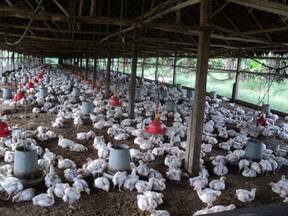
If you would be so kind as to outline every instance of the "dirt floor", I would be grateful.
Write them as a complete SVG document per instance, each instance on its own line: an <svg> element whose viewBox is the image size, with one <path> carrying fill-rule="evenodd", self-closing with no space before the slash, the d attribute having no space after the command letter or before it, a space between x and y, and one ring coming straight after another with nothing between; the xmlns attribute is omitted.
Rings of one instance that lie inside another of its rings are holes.
<svg viewBox="0 0 288 216"><path fill-rule="evenodd" d="M42 215L52 215L54 216L67 215L87 216L92 215L128 215L146 215L137 208L136 198L137 192L121 192L113 189L108 193L93 188L93 177L86 178L92 190L90 195L83 194L78 205L76 210L70 210L62 200L56 200L56 204L50 208L42 208L33 206L31 202L25 203L14 204L10 201L5 201L0 198L0 216L4 216L23 215L27 216ZM279 172L255 178L246 178L239 174L235 167L229 167L229 173L226 183L226 189L214 204L228 205L233 203L238 208L250 206L259 206L282 201L277 194L273 193L269 185L270 181L278 181L283 174L287 174L288 169L283 167ZM180 182L175 182L167 181L167 188L164 192L164 203L157 208L160 209L165 209L169 211L171 215L191 215L196 211L205 207L198 197L195 191L189 186L188 177L183 177ZM40 146L49 148L50 150L67 158L74 160L79 167L86 162L86 157L97 158L97 152L93 147L93 140L87 141L80 141L76 140L76 132L85 132L92 130L98 135L104 135L106 140L110 140L114 143L125 143L135 147L133 144L134 136L126 141L115 141L106 134L106 129L100 130L96 130L90 125L84 125L76 129L71 121L66 123L65 128L58 129L52 128L57 134L76 141L85 145L89 150L84 153L71 152L63 149L57 145L57 139L42 142L38 142ZM42 113L35 115L29 112L26 121L23 115L25 110L19 109L16 113L8 115L10 118L6 122L11 126L17 125L28 129L36 129L39 125L51 127L51 121L55 119L55 114ZM255 200L251 203L245 204L239 202L235 196L235 190L240 188L249 189L254 187L257 189ZM159 157L148 165L160 171L165 177L165 168L163 164L164 157ZM268 145L272 145L281 141L274 139L264 139L263 141ZM215 149L209 156L218 154L222 151ZM37 188L40 192L45 191L45 186L41 185ZM211 176L209 180L216 178L216 176Z"/></svg>

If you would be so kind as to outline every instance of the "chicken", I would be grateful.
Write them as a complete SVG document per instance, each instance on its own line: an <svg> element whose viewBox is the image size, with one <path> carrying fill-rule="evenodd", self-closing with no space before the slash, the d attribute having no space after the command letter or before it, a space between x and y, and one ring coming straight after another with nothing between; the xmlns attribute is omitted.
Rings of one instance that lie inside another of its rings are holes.
<svg viewBox="0 0 288 216"><path fill-rule="evenodd" d="M254 188L250 191L249 191L245 189L240 189L236 190L236 196L238 200L245 203L246 202L250 202L254 200L255 198L256 192L256 188Z"/></svg>

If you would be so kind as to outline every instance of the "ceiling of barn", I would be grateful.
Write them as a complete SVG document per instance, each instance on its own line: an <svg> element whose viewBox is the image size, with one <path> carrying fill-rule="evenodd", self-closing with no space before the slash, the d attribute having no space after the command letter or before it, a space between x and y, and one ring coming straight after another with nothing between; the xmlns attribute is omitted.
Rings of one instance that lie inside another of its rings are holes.
<svg viewBox="0 0 288 216"><path fill-rule="evenodd" d="M211 5L210 22L209 26L199 26L199 0L0 0L0 48L8 49L41 56L107 56L109 52L115 56L128 56L132 54L133 43L138 43L140 56L148 56L180 54L189 55L196 52L199 32L203 30L211 30L210 48L212 55L251 55L265 53L272 51L280 54L287 53L288 47L288 1L284 0L273 1L269 0L213 0Z"/></svg>

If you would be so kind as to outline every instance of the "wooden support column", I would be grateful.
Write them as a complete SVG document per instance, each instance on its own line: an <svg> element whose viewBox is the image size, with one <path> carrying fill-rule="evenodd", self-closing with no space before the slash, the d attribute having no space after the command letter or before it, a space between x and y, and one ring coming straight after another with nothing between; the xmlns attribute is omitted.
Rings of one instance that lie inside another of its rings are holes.
<svg viewBox="0 0 288 216"><path fill-rule="evenodd" d="M118 74L119 72L119 56L117 59L117 70L116 68Z"/></svg>
<svg viewBox="0 0 288 216"><path fill-rule="evenodd" d="M195 87L195 98L191 117L190 118L188 131L187 138L186 153L185 158L185 169L193 176L199 175L199 167L202 138L204 118L205 103L206 91L206 86L208 66L209 50L209 43L210 31L204 30L200 32L199 39L197 62L196 80ZM209 3L212 3L208 0L201 0L200 7L200 26L203 27L208 24L209 14Z"/></svg>
<svg viewBox="0 0 288 216"><path fill-rule="evenodd" d="M105 97L107 100L110 96L110 89L111 73L111 55L109 51L108 58L107 69L106 73L105 88Z"/></svg>
<svg viewBox="0 0 288 216"><path fill-rule="evenodd" d="M85 75L85 79L88 80L89 64L89 58L86 58L86 66Z"/></svg>
<svg viewBox="0 0 288 216"><path fill-rule="evenodd" d="M176 85L176 68L177 60L176 53L174 57L173 70L173 80L172 84L175 85Z"/></svg>
<svg viewBox="0 0 288 216"><path fill-rule="evenodd" d="M123 68L123 72L125 75L126 69L126 58L124 56Z"/></svg>
<svg viewBox="0 0 288 216"><path fill-rule="evenodd" d="M15 53L16 52L12 51L12 69L14 72L15 68Z"/></svg>
<svg viewBox="0 0 288 216"><path fill-rule="evenodd" d="M92 77L93 81L93 85L94 87L96 83L97 73L97 60L95 57L94 61L93 70L93 79Z"/></svg>
<svg viewBox="0 0 288 216"><path fill-rule="evenodd" d="M240 71L241 62L241 58L237 58L237 67L235 81L233 85L233 89L232 94L231 101L234 102L238 99L239 82L240 74L239 69Z"/></svg>
<svg viewBox="0 0 288 216"><path fill-rule="evenodd" d="M158 67L159 61L159 57L158 55L156 59L156 63L155 76L155 83L158 83Z"/></svg>
<svg viewBox="0 0 288 216"><path fill-rule="evenodd" d="M135 97L136 77L137 69L138 52L137 35L137 28L134 33L134 34L133 53L131 71L131 77L129 85L129 102L128 106L129 118L132 119L134 118Z"/></svg>
<svg viewBox="0 0 288 216"><path fill-rule="evenodd" d="M144 77L144 68L145 62L145 58L143 58L142 63L142 70L141 79L145 78Z"/></svg>
<svg viewBox="0 0 288 216"><path fill-rule="evenodd" d="M81 55L80 60L80 73L82 73L82 64L83 60Z"/></svg>

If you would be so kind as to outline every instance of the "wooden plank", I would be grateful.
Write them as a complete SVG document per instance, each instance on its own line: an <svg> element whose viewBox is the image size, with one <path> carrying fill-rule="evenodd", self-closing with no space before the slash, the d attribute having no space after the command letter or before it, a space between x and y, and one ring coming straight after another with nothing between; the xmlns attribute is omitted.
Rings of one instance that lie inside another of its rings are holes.
<svg viewBox="0 0 288 216"><path fill-rule="evenodd" d="M270 13L276 14L278 15L282 15L286 17L288 16L288 5L275 2L268 0L228 0L226 1L230 2L247 7L251 7L252 8Z"/></svg>
<svg viewBox="0 0 288 216"><path fill-rule="evenodd" d="M239 84L240 72L241 62L241 58L237 58L237 67L235 81L233 85L233 87L231 101L234 102L238 99Z"/></svg>
<svg viewBox="0 0 288 216"><path fill-rule="evenodd" d="M200 154L201 150L202 138L204 118L205 102L206 92L206 85L208 68L209 46L209 41L210 31L204 31L200 33L199 41L196 76L195 89L195 98L193 106L193 110L189 124L187 139L186 151L185 160L185 168L188 172L190 174L194 176L198 175L199 173ZM206 25L208 21L209 17L209 0L201 0L200 7L200 25Z"/></svg>
<svg viewBox="0 0 288 216"><path fill-rule="evenodd" d="M129 98L128 103L129 101L128 108L129 118L134 119L135 98L136 77L137 70L138 52L137 29L134 33L135 35L134 42L132 62L131 69L131 77L129 85Z"/></svg>
<svg viewBox="0 0 288 216"><path fill-rule="evenodd" d="M110 89L111 73L111 56L110 51L108 55L107 69L106 73L105 86L105 97L107 100L110 96Z"/></svg>

